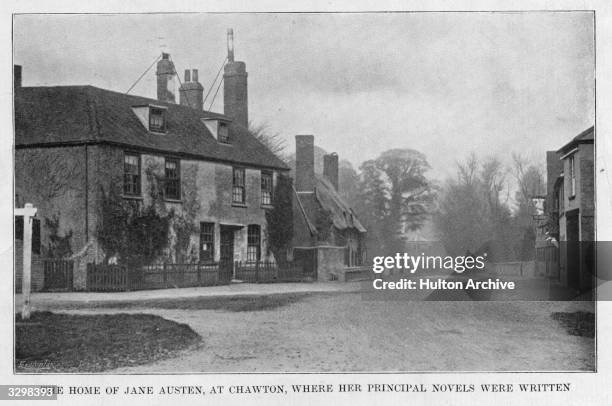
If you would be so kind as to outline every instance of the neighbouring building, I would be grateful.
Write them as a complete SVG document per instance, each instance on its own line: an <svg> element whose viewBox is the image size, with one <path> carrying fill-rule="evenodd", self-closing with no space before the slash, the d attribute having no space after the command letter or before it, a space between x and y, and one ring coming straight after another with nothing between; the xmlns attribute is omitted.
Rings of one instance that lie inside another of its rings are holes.
<svg viewBox="0 0 612 406"><path fill-rule="evenodd" d="M593 253L593 243L595 239L594 158L594 127L591 127L578 135L558 150L547 152L547 171L546 226L548 237L548 248L544 246L538 247L538 261L551 264L556 268L552 275L563 285L579 290L587 290L592 287L594 266Z"/></svg>
<svg viewBox="0 0 612 406"><path fill-rule="evenodd" d="M363 265L366 257L365 236L366 231L348 202L343 199L339 193L339 162L337 153L326 154L323 158L323 176L315 174L314 149L314 135L296 135L295 195L293 209L294 226L293 257L311 263L317 272L318 280L330 280L336 277L335 273L343 268Z"/></svg>
<svg viewBox="0 0 612 406"><path fill-rule="evenodd" d="M271 257L266 242L266 211L272 207L272 193L278 174L288 172L288 166L248 132L247 72L245 62L235 61L230 33L227 62L224 69L224 115L203 110L203 89L195 69L185 71L177 105L173 82L176 76L175 67L169 54L164 53L157 65L157 100L88 86L22 87L20 66L15 66L15 184L16 204L32 203L38 210L34 233L35 262L42 255L54 236L70 236L71 251L79 257L74 276L75 289L84 289L86 263L103 261L109 254L103 251L96 239L96 230L100 223L101 199L112 188L118 188L121 199L146 206L153 200L151 191L161 178L160 194L165 208L188 215L198 231L191 234L189 248L180 259L170 246L167 255L175 261L192 262L217 261L254 261ZM33 269L33 289L40 289L42 282L40 266ZM20 258L18 240L16 258ZM18 274L22 267L15 264Z"/></svg>

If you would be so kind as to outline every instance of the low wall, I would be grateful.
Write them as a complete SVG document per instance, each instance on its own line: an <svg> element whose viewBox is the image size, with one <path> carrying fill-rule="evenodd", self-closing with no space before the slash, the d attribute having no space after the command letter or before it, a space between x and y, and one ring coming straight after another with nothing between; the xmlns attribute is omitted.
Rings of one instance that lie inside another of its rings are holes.
<svg viewBox="0 0 612 406"><path fill-rule="evenodd" d="M317 281L330 281L336 279L336 274L340 269L344 268L345 247L321 246L317 248Z"/></svg>
<svg viewBox="0 0 612 406"><path fill-rule="evenodd" d="M373 274L371 267L365 266L360 266L358 267L345 267L338 270L335 274L338 281L343 282L359 281L371 279Z"/></svg>

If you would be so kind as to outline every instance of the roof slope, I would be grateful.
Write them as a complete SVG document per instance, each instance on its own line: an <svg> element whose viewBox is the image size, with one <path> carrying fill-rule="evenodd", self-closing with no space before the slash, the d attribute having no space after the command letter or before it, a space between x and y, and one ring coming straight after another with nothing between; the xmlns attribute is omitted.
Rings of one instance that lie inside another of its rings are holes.
<svg viewBox="0 0 612 406"><path fill-rule="evenodd" d="M245 129L237 125L231 125L230 130L232 145L218 143L201 119L206 118L228 118L220 114L196 110L186 106L162 102L152 99L120 93L91 86L60 86L56 87L23 87L17 93L15 99L15 146L92 143L111 143L167 153L180 154L198 158L280 169L289 169L286 165ZM133 111L133 106L153 104L167 107L167 132L163 134L151 133L142 124Z"/></svg>
<svg viewBox="0 0 612 406"><path fill-rule="evenodd" d="M342 229L353 228L362 233L366 232L365 228L360 222L352 209L340 195L328 179L323 176L316 176L316 181L315 194L319 202L323 208L330 212L334 226L338 229Z"/></svg>
<svg viewBox="0 0 612 406"><path fill-rule="evenodd" d="M316 224L316 211L315 202L311 201L313 196L321 207L330 213L334 227L340 230L349 229L354 229L364 234L367 231L361 223L352 209L325 176L315 175L316 180L314 196L312 193L305 194L295 193L300 202L304 210L303 214L307 216L306 221L312 224Z"/></svg>
<svg viewBox="0 0 612 406"><path fill-rule="evenodd" d="M582 132L575 137L568 143L562 147L556 152L560 153L564 153L575 147L579 144L588 143L594 143L594 126L591 127Z"/></svg>

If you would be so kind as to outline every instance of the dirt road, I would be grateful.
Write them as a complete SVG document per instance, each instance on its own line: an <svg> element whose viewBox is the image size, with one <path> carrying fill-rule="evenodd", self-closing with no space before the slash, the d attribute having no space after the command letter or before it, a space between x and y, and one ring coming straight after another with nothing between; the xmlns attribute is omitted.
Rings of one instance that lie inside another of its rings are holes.
<svg viewBox="0 0 612 406"><path fill-rule="evenodd" d="M364 301L358 293L314 294L294 303L268 310L234 312L219 310L156 309L100 310L106 312L141 312L157 314L165 318L188 324L204 338L199 348L181 353L178 357L147 365L108 371L114 373L185 372L310 372L391 371L561 371L592 370L594 366L594 339L569 335L561 325L550 317L552 311L592 310L592 305L585 303L547 302L445 302Z"/></svg>

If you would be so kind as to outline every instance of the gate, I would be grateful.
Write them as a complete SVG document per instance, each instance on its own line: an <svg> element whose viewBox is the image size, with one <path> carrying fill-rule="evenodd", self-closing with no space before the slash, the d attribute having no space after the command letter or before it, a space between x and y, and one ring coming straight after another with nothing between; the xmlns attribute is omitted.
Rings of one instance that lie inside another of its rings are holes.
<svg viewBox="0 0 612 406"><path fill-rule="evenodd" d="M43 291L73 291L73 276L74 262L71 260L48 258L42 260L43 264L43 272L44 276Z"/></svg>
<svg viewBox="0 0 612 406"><path fill-rule="evenodd" d="M560 281L559 252L559 248L552 245L549 246L539 247L536 248L536 262L539 274L544 275L550 279Z"/></svg>

